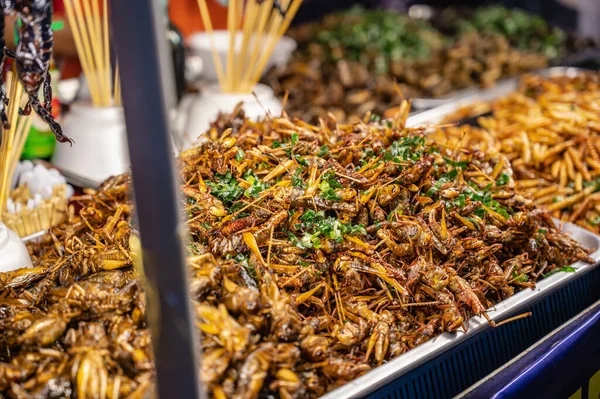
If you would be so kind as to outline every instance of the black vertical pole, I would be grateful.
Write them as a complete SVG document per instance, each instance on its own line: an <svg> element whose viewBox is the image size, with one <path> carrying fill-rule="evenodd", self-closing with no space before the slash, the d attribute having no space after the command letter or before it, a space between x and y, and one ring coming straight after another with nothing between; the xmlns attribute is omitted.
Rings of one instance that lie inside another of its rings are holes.
<svg viewBox="0 0 600 399"><path fill-rule="evenodd" d="M134 194L142 247L144 268L147 279L148 308L157 376L157 391L160 398L198 398L205 393L200 389L196 348L196 338L190 308L184 250L182 244L187 238L179 207L180 201L174 169L173 154L169 129L169 111L175 103L175 91L172 74L172 61L168 54L163 11L159 0L110 0L110 14L122 85L122 93L133 177Z"/></svg>

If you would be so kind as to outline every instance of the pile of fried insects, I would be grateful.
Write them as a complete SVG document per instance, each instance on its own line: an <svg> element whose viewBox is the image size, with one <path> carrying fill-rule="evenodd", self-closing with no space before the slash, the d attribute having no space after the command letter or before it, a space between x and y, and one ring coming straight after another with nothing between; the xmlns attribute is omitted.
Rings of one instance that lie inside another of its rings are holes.
<svg viewBox="0 0 600 399"><path fill-rule="evenodd" d="M515 193L510 163L499 154L444 147L427 140L422 130L403 127L410 106L405 102L396 120L343 125L325 120L317 127L285 116L251 123L240 113L220 117L213 125L207 142L180 155L181 179L191 234L188 249L193 304L203 350L201 376L213 398L318 397L444 332L465 328L471 315L486 315L486 309L521 290L534 287L536 281L577 261L590 261L586 250L558 230L546 211L534 208L531 201ZM154 368L146 316L146 301L140 278L133 267L130 246L132 205L128 196L130 177L126 175L108 180L99 189L74 199L82 211L70 213L69 220L51 231L41 243L29 245L35 267L0 275L0 393L8 397L144 397L153 391Z"/></svg>
<svg viewBox="0 0 600 399"><path fill-rule="evenodd" d="M470 122L454 127L441 129L433 134L436 140L451 147L460 141L460 145L485 151L494 148L509 159L515 173L516 191L533 199L535 205L550 211L552 216L579 225L599 235L600 231L600 73L589 71L572 76L543 77L536 75L524 75L516 91L489 103L483 103L460 110L447 121L473 120L476 115L483 113L474 124Z"/></svg>

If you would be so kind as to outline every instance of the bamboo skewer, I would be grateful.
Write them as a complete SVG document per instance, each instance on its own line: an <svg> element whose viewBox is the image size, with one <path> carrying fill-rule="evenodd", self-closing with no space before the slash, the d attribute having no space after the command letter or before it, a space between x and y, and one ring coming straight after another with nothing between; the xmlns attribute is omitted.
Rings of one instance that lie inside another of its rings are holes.
<svg viewBox="0 0 600 399"><path fill-rule="evenodd" d="M107 20L107 14L105 11L101 17L100 12L99 0L92 0L93 5L92 12L92 16L94 27L96 42L94 46L96 50L97 54L99 70L98 69L99 78L102 82L101 86L103 94L103 106L111 106L110 75L106 73L106 68L108 68L105 57L105 51L108 44L108 37L107 24L103 23ZM86 0L87 4L90 0Z"/></svg>
<svg viewBox="0 0 600 399"><path fill-rule="evenodd" d="M286 17L284 18L282 26L278 29L277 36L270 44L266 52L263 53L263 58L260 64L259 69L255 72L255 76L251 82L252 87L257 83L261 76L262 72L271 56L276 45L285 33L289 27L303 0L292 0L291 5L288 2L288 9Z"/></svg>
<svg viewBox="0 0 600 399"><path fill-rule="evenodd" d="M209 33L209 37L211 46L211 50L220 86L224 87L225 83L225 79L222 66L221 59L217 51L214 38L212 25L207 5L205 0L198 0L198 4L201 12L201 15L205 29Z"/></svg>
<svg viewBox="0 0 600 399"><path fill-rule="evenodd" d="M33 208L29 208L28 203L31 195L28 189L20 187L11 192L11 188L14 174L27 137L32 125L33 119L32 115L19 116L19 106L23 106L27 99L23 94L23 89L15 73L8 72L7 81L7 88L9 93L8 116L11 128L3 132L0 153L0 220L4 222L8 228L15 231L21 238L49 228L61 222L66 217L68 201L66 197L66 186L55 186L51 199L46 199ZM13 205L18 204L23 207L10 210L6 214L8 200L14 193L14 200Z"/></svg>
<svg viewBox="0 0 600 399"><path fill-rule="evenodd" d="M106 107L120 104L120 100L116 100L115 96L117 81L111 81L110 39L109 34L107 0L65 0L65 8L72 30L77 50L88 85L92 101L95 106Z"/></svg>
<svg viewBox="0 0 600 399"><path fill-rule="evenodd" d="M270 16L269 9L273 7L273 0L266 0L260 7L259 13L260 17L258 28L255 35L255 40L253 48L250 59L248 63L248 67L241 82L247 82L251 76L252 70L252 66L257 63L261 45L263 39L264 31ZM248 89L247 87L243 87L244 91Z"/></svg>
<svg viewBox="0 0 600 399"><path fill-rule="evenodd" d="M104 66L105 80L107 83L108 92L110 98L110 85L111 73L109 37L108 16L108 9L107 0L103 0L103 30L104 36L103 40L104 46L103 53L104 51ZM119 92L119 99L117 105L117 98L113 97L115 105L121 106L120 96ZM115 79L113 86L117 84L117 82ZM119 75L116 73L117 77Z"/></svg>
<svg viewBox="0 0 600 399"><path fill-rule="evenodd" d="M251 72L248 81L246 81L246 85L250 87L255 86L250 83L254 80L255 75L261 75L264 67L262 61L266 56L268 61L270 54L266 55L271 50L271 43L275 42L273 46L277 44L276 35L278 29L278 25L283 21L282 17L277 13L272 13L268 24L268 28L266 31L266 38L263 34L260 41L265 40L267 42L260 46L260 48L267 48L266 52L264 51L260 54L257 62L250 65ZM288 4L282 4L284 7Z"/></svg>
<svg viewBox="0 0 600 399"><path fill-rule="evenodd" d="M226 90L230 91L233 90L233 83L234 53L235 53L237 28L236 19L236 8L237 0L234 0L229 3L227 17L227 22L229 34L229 44L227 60L227 65L226 86Z"/></svg>
<svg viewBox="0 0 600 399"><path fill-rule="evenodd" d="M12 158L10 161L10 166L9 173L12 179L24 147L27 137L31 129L33 119L31 115L23 117L18 118L18 125L16 133L16 143L15 148L12 153Z"/></svg>
<svg viewBox="0 0 600 399"><path fill-rule="evenodd" d="M0 220L3 220L3 214L7 201L12 181L12 173L10 173L12 167L11 163L14 158L13 152L15 147L15 142L20 140L16 137L17 127L18 113L21 97L23 92L23 88L17 77L15 71L7 75L9 97L8 112L7 116L10 124L10 129L2 131L2 142L0 146Z"/></svg>
<svg viewBox="0 0 600 399"><path fill-rule="evenodd" d="M75 15L79 22L78 25L84 46L84 50L88 58L90 66L95 66L95 59L94 52L92 49L93 42L90 37L90 32L88 30L85 17L82 11L82 7L79 0L71 0L75 10ZM96 68L90 71L92 75L86 75L86 79L89 86L93 85L97 92L97 96L100 106L102 102L102 99L100 83Z"/></svg>
<svg viewBox="0 0 600 399"><path fill-rule="evenodd" d="M95 76L97 80L100 91L100 96L102 100L102 105L106 106L106 101L105 86L103 80L103 76L100 69L103 61L101 53L102 47L100 43L100 32L96 29L98 24L96 22L100 20L93 15L92 14L91 7L88 0L82 0L85 19L90 40L92 55L96 66L100 66L97 70ZM97 5L96 1L93 2Z"/></svg>
<svg viewBox="0 0 600 399"><path fill-rule="evenodd" d="M73 34L74 40L81 65L85 76L92 76L91 62L89 55L89 48L84 43L78 24L78 20L75 15L70 1L65 1L64 3L66 12ZM89 80L88 85L92 99L95 104L99 102L98 94L94 80Z"/></svg>
<svg viewBox="0 0 600 399"><path fill-rule="evenodd" d="M242 75L242 65L246 64L251 34L253 28L256 20L256 11L257 9L255 1L251 1L247 3L244 15L243 26L243 38L240 50L237 55L237 58L235 62L235 82L240 82ZM254 35L254 41L259 39Z"/></svg>
<svg viewBox="0 0 600 399"><path fill-rule="evenodd" d="M282 22L282 15L276 14L280 24L282 24L274 32L276 36L273 37L270 31L269 37L270 41L266 51L262 53L262 57L258 64L258 68L255 69L254 75L250 82L252 88L258 82L266 65L272 54L276 45L287 30L292 20L301 4L302 0L292 0L291 5L289 0L286 0L284 6L288 11Z"/></svg>
<svg viewBox="0 0 600 399"><path fill-rule="evenodd" d="M121 105L121 96L120 83L120 79L118 65L117 65L115 69L114 88L114 93L113 95L116 107Z"/></svg>

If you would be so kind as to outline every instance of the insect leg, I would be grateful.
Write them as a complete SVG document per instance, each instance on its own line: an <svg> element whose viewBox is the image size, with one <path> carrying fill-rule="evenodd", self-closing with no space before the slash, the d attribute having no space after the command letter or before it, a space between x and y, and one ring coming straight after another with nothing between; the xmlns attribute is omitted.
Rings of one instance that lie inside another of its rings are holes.
<svg viewBox="0 0 600 399"><path fill-rule="evenodd" d="M287 10L284 10L283 7L279 1L280 0L274 0L273 3L273 8L274 8L279 12L282 17L285 17L287 14Z"/></svg>
<svg viewBox="0 0 600 399"><path fill-rule="evenodd" d="M73 140L63 135L62 129L58 123L54 119L50 113L42 106L37 95L30 95L30 100L29 102L36 113L42 120L48 124L54 134L58 142L64 143L69 142L72 146Z"/></svg>
<svg viewBox="0 0 600 399"><path fill-rule="evenodd" d="M1 89L0 90L0 120L2 123L4 129L6 130L10 129L10 124L8 118L6 114L6 105L8 102L8 97L6 93L3 88Z"/></svg>
<svg viewBox="0 0 600 399"><path fill-rule="evenodd" d="M52 95L51 80L51 76L49 72L47 72L46 75L44 82L44 107L47 111L48 113L52 114Z"/></svg>
<svg viewBox="0 0 600 399"><path fill-rule="evenodd" d="M22 110L20 107L19 111L19 115L22 116L26 116L30 115L31 111L31 105L29 101L28 101L24 108Z"/></svg>

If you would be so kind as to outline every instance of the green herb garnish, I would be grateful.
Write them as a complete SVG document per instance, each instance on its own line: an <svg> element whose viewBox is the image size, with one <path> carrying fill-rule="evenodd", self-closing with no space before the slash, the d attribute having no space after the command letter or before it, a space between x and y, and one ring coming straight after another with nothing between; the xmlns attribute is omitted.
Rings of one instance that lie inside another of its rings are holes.
<svg viewBox="0 0 600 399"><path fill-rule="evenodd" d="M232 258L238 263L241 264L251 278L256 281L258 277L256 270L253 265L249 265L249 257L241 253Z"/></svg>
<svg viewBox="0 0 600 399"><path fill-rule="evenodd" d="M291 146L295 146L298 141L298 134L294 133L293 133L290 140Z"/></svg>
<svg viewBox="0 0 600 399"><path fill-rule="evenodd" d="M399 162L400 159L405 161L409 159L415 161L421 158L423 150L418 148L424 146L426 141L424 137L420 136L407 136L409 137L404 137L392 143L383 158L387 161Z"/></svg>
<svg viewBox="0 0 600 399"><path fill-rule="evenodd" d="M443 174L436 182L426 193L427 196L431 196L433 195L444 185L455 180L458 175L458 169L454 169L449 172Z"/></svg>
<svg viewBox="0 0 600 399"><path fill-rule="evenodd" d="M295 246L299 248L304 249L314 248L318 249L322 246L320 240L318 237L319 233L312 234L308 233L304 233L301 239L299 239L291 233L289 235L290 242Z"/></svg>
<svg viewBox="0 0 600 399"><path fill-rule="evenodd" d="M397 60L412 60L428 58L434 50L443 44L443 37L429 23L410 19L404 15L386 10L366 10L361 7L355 7L350 10L332 16L332 22L324 29L315 30L311 41L325 47L325 53L332 62L343 58L364 64L378 73L386 73L389 69L390 61Z"/></svg>
<svg viewBox="0 0 600 399"><path fill-rule="evenodd" d="M308 162L302 157L299 155L294 155L294 157L299 164L303 166L308 166Z"/></svg>
<svg viewBox="0 0 600 399"><path fill-rule="evenodd" d="M317 156L322 157L328 155L329 155L329 147L326 145L322 145L319 150L317 154Z"/></svg>
<svg viewBox="0 0 600 399"><path fill-rule="evenodd" d="M469 163L468 161L455 161L449 158L445 157L443 157L443 158L447 164L456 168L464 170L465 169L468 167Z"/></svg>
<svg viewBox="0 0 600 399"><path fill-rule="evenodd" d="M566 35L562 28L552 27L540 16L517 9L509 9L498 5L486 6L476 10L473 16L467 20L459 20L458 24L459 32L462 33L475 31L480 32L498 34L504 37L511 45L520 49L541 53L550 58L558 57L563 49Z"/></svg>
<svg viewBox="0 0 600 399"><path fill-rule="evenodd" d="M242 149L238 149L237 153L236 151L235 159L239 162L240 162L244 159L245 153Z"/></svg>
<svg viewBox="0 0 600 399"><path fill-rule="evenodd" d="M300 167L295 170L294 175L291 176L292 184L295 187L306 188L306 184L301 176L303 172L302 167L301 169Z"/></svg>
<svg viewBox="0 0 600 399"><path fill-rule="evenodd" d="M252 197L257 198L261 192L269 188L269 184L265 182L261 182L258 178L253 172L254 171L250 170L244 175L244 179L252 185L246 189L244 193L245 197Z"/></svg>
<svg viewBox="0 0 600 399"><path fill-rule="evenodd" d="M466 194L474 201L479 201L488 208L497 213L503 216L504 218L509 219L510 215L506 209L499 203L492 198L492 194L490 190L493 185L489 184L485 187L483 189L479 189L478 186L471 182L469 182L469 187L470 191ZM482 219L485 216L486 210L482 208L477 209L473 212Z"/></svg>
<svg viewBox="0 0 600 399"><path fill-rule="evenodd" d="M206 181L207 186L211 189L211 194L223 201L228 202L232 202L236 200L244 193L244 189L239 186L237 180L231 176L231 172L228 172L224 175L216 175L216 181Z"/></svg>
<svg viewBox="0 0 600 399"><path fill-rule="evenodd" d="M299 240L295 235L290 233L290 239L293 245L303 249L312 248L319 248L321 244L320 238L326 238L331 239L337 242L342 242L344 235L366 235L366 231L363 225L346 224L342 223L336 218L326 216L324 211L306 210L299 219L299 223L294 227L304 231L303 236Z"/></svg>
<svg viewBox="0 0 600 399"><path fill-rule="evenodd" d="M529 279L527 275L526 274L520 275L515 271L514 271L512 275L512 277L513 281L518 282L527 282Z"/></svg>
<svg viewBox="0 0 600 399"><path fill-rule="evenodd" d="M577 270L574 268L570 266L563 266L565 267L558 268L553 270L548 273L543 275L544 279L545 278L559 272L575 273Z"/></svg>
<svg viewBox="0 0 600 399"><path fill-rule="evenodd" d="M510 180L510 176L508 174L504 173L503 173L497 178L496 182L497 186L502 186L506 185L509 181Z"/></svg>
<svg viewBox="0 0 600 399"><path fill-rule="evenodd" d="M321 197L326 200L337 201L341 200L340 199L340 198L337 194L334 189L331 185L331 183L336 182L334 183L340 184L338 182L332 179L333 180L324 180L319 184L319 188L321 192Z"/></svg>
<svg viewBox="0 0 600 399"><path fill-rule="evenodd" d="M453 199L452 204L454 207L461 208L465 206L467 197L468 196L463 193L462 193L457 196L457 197Z"/></svg>
<svg viewBox="0 0 600 399"><path fill-rule="evenodd" d="M596 226L600 225L600 216L597 216L597 217L590 221L588 221L588 224L594 227L598 227Z"/></svg>

